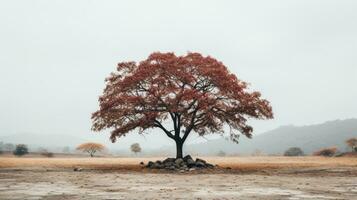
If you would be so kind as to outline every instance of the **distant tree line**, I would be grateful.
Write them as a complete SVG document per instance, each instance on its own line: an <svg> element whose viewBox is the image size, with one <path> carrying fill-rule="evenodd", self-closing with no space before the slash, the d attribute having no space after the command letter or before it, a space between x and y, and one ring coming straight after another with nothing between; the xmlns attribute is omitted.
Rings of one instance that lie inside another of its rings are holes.
<svg viewBox="0 0 357 200"><path fill-rule="evenodd" d="M326 157L339 156L346 154L347 153L341 153L338 149L337 147L325 147L314 152L312 155L317 156L322 156ZM290 148L284 152L284 156L303 156L304 154L304 153L301 148L297 147L292 147ZM357 151L357 137L353 137L355 138L350 138L347 140L345 142L350 149L351 149L351 153L356 153Z"/></svg>
<svg viewBox="0 0 357 200"><path fill-rule="evenodd" d="M17 145L10 143L5 143L0 140L0 154L6 153L10 152L16 156L21 156L25 155L29 153L29 149L27 145L23 144L17 144ZM94 157L95 153L102 151L106 148L104 145L97 143L90 142L88 143L84 143L78 146L76 149L87 153L92 157ZM328 157L337 156L341 156L349 152L343 153L340 152L337 147L327 147L318 150L312 153L312 155L317 156L323 156ZM284 152L283 156L302 156L306 155L303 150L299 147L291 147ZM345 141L346 145L351 149L350 153L357 153L357 137L353 137ZM53 157L54 153L49 151L45 148L38 148L36 152L45 157ZM142 150L139 143L135 143L130 146L131 151L136 154L141 152ZM216 153L216 156L223 157L227 155L224 151L221 150ZM66 146L62 149L62 153L71 153L70 147ZM259 156L263 155L263 152L257 149L252 155L255 156Z"/></svg>
<svg viewBox="0 0 357 200"><path fill-rule="evenodd" d="M7 152L11 152L15 150L15 145L11 143L8 143L0 142L0 153Z"/></svg>

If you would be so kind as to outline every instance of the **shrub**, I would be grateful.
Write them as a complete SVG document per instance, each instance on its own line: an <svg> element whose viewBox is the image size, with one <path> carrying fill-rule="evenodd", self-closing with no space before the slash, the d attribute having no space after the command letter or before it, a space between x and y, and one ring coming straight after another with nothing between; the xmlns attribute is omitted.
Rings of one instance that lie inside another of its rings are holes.
<svg viewBox="0 0 357 200"><path fill-rule="evenodd" d="M300 149L302 148L296 147L292 147L288 149L284 152L284 156L303 156L304 154L304 152Z"/></svg>
<svg viewBox="0 0 357 200"><path fill-rule="evenodd" d="M51 152L48 152L47 149L41 148L39 149L40 155L41 155L45 157L52 157L55 155Z"/></svg>
<svg viewBox="0 0 357 200"><path fill-rule="evenodd" d="M28 151L28 147L24 144L18 144L17 146L16 144L15 150L13 152L14 155L18 156L22 156L29 153Z"/></svg>
<svg viewBox="0 0 357 200"><path fill-rule="evenodd" d="M335 147L331 147L329 148L324 148L317 151L312 154L315 156L320 156L331 157L335 155L337 151L337 148Z"/></svg>

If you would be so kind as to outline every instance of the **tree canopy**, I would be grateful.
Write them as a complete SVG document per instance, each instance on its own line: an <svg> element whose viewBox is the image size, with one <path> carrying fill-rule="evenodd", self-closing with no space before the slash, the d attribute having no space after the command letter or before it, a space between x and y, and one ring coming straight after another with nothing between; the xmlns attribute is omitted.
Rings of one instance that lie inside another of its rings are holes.
<svg viewBox="0 0 357 200"><path fill-rule="evenodd" d="M136 154L140 152L141 152L141 148L139 143L135 143L130 146L131 151L135 153Z"/></svg>
<svg viewBox="0 0 357 200"><path fill-rule="evenodd" d="M18 156L22 156L29 153L28 150L28 149L27 145L23 144L18 144L13 152L14 155Z"/></svg>
<svg viewBox="0 0 357 200"><path fill-rule="evenodd" d="M147 59L140 62L123 62L119 63L116 70L106 80L106 86L102 95L99 99L100 109L92 114L93 124L92 129L96 131L112 128L110 139L115 142L117 138L124 136L136 128L141 133L150 128L159 128L170 138L176 141L178 153L176 157L182 157L182 145L192 130L201 136L214 133L223 133L225 123L230 129L230 137L234 142L238 142L239 132L248 137L252 136L253 128L247 124L247 118L268 119L273 117L272 109L268 101L261 98L261 93L254 91L249 91L247 83L238 79L234 74L230 73L223 63L209 56L205 57L198 53L189 53L183 56L177 56L173 53L161 53L157 52L151 54ZM172 127L164 126L164 120L172 120Z"/></svg>
<svg viewBox="0 0 357 200"><path fill-rule="evenodd" d="M350 148L351 146L351 148L353 152L357 152L357 138L355 137L356 138L351 138L347 140L346 139L346 143Z"/></svg>
<svg viewBox="0 0 357 200"><path fill-rule="evenodd" d="M292 147L288 149L284 152L284 156L303 156L304 154L304 153L301 148L297 147Z"/></svg>
<svg viewBox="0 0 357 200"><path fill-rule="evenodd" d="M105 146L99 143L87 142L89 143L84 143L79 145L76 149L81 151L89 153L92 158L96 152L99 151L103 151L105 148Z"/></svg>

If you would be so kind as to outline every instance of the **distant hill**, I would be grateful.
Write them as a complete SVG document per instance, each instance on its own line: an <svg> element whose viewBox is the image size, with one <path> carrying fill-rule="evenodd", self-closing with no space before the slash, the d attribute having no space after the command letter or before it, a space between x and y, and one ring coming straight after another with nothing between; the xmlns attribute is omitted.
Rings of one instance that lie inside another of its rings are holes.
<svg viewBox="0 0 357 200"><path fill-rule="evenodd" d="M236 144L224 138L212 140L204 143L189 145L186 148L187 152L193 152L201 154L207 154L214 155L221 150L229 154L250 154L258 150L266 154L281 154L290 147L300 147L305 153L309 154L321 148L333 146L337 146L342 151L348 150L345 144L345 140L352 137L357 137L357 119L349 119L345 120L328 121L322 124L303 126L284 126L253 137L251 140L243 136L240 139L240 143Z"/></svg>
<svg viewBox="0 0 357 200"><path fill-rule="evenodd" d="M263 153L268 154L281 154L290 147L301 147L305 153L309 154L323 147L337 146L341 151L345 151L347 148L344 142L347 138L357 137L357 119L349 119L347 120L339 120L326 122L322 124L303 126L284 126L255 136L251 139L247 139L244 135L240 137L239 144L236 144L227 139L222 138L218 139L213 139L203 143L189 144L185 145L184 149L186 153L204 155L217 155L218 151L223 151L228 154L234 154L247 155L259 150ZM32 133L20 133L16 134L3 136L0 135L0 141L17 144L21 143L28 144L29 148L35 150L39 147L44 147L55 152L60 152L64 146L68 146L72 149L81 143L91 141L99 142L104 144L113 152L119 152L123 155L130 155L128 145L134 142L130 140L126 141L120 140L121 143L110 143L106 135L100 134L76 135L62 134L64 135L44 135ZM171 145L160 146L162 147L150 148L144 148L145 155L175 155L175 147ZM142 142L143 146L146 144Z"/></svg>
<svg viewBox="0 0 357 200"><path fill-rule="evenodd" d="M57 149L61 149L65 146L73 147L79 144L84 141L86 141L84 139L79 137L67 135L46 135L31 133L20 133L16 134L3 136L0 136L0 141L2 141L6 143L21 144L27 144L30 148L30 149L34 150L40 147L45 147L50 149L51 150Z"/></svg>
<svg viewBox="0 0 357 200"><path fill-rule="evenodd" d="M75 136L65 135L45 135L33 133L19 133L17 134L10 135L4 136L0 136L0 141L8 142L16 144L20 144L20 143L33 145L36 146L43 146L43 145L56 147L57 146L61 146L61 147L65 145L71 146L79 144L79 142L83 141L83 139Z"/></svg>

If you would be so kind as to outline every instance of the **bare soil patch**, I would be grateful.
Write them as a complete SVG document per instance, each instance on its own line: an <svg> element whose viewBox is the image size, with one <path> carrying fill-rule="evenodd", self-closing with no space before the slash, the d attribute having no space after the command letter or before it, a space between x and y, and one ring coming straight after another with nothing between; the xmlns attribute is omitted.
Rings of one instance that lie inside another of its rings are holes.
<svg viewBox="0 0 357 200"><path fill-rule="evenodd" d="M158 160L163 158L4 158L0 158L0 199L52 199L56 200L63 199L269 199L357 199L357 158L336 158L302 157L295 158L285 157L229 157L223 158L209 157L203 158L211 163L220 165L219 169L198 172L172 173L163 173L153 170L149 170L138 164L142 161ZM72 167L83 167L83 171L75 172Z"/></svg>

